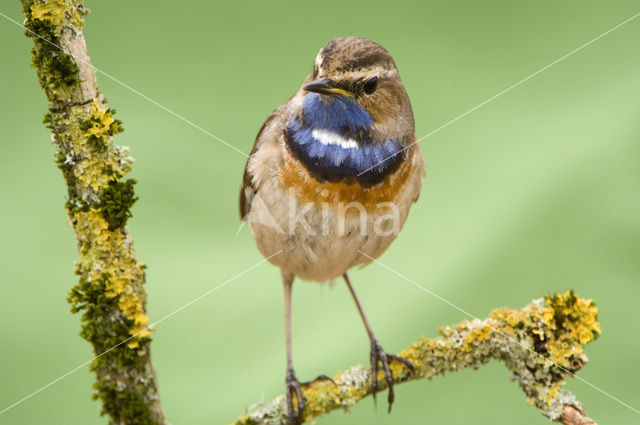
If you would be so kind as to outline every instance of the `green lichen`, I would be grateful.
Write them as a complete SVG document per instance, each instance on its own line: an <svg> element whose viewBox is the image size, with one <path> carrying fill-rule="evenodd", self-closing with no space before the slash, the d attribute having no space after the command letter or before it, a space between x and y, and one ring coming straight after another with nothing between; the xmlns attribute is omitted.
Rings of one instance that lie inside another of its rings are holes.
<svg viewBox="0 0 640 425"><path fill-rule="evenodd" d="M80 2L69 0L24 1L25 26L28 30L26 34L34 39L34 47L32 51L32 66L37 68L40 84L46 92L56 93L64 97L68 97L72 89L80 82L78 66L71 55L60 49L62 42L60 38L64 28L69 28L70 31L78 31L82 29L82 18L87 12Z"/></svg>
<svg viewBox="0 0 640 425"><path fill-rule="evenodd" d="M149 369L149 345L151 341L145 309L146 296L143 289L145 266L137 261L131 246L133 240L119 228L110 231L109 224L98 209L91 208L87 211L75 211L72 216L72 223L76 232L79 250L76 272L79 276L79 282L70 292L68 298L74 312L82 312L82 327L80 335L92 344L96 357L91 366L97 377L94 396L102 401L104 413L109 414L113 423L149 425L158 423L149 412L150 399L144 397L148 392L147 387L151 385L154 394L153 371Z"/></svg>
<svg viewBox="0 0 640 425"><path fill-rule="evenodd" d="M105 380L100 385L96 384L97 393L95 397L101 399L105 410L118 412L117 416L112 416L112 420L115 424L138 425L158 425L158 421L153 418L148 403L140 393L119 391L119 386L117 382ZM124 410L121 406L125 406Z"/></svg>
<svg viewBox="0 0 640 425"><path fill-rule="evenodd" d="M33 40L32 63L37 69L39 80L49 100L49 111L42 121L52 131L56 162L67 183L67 213L76 234L79 259L76 264L78 282L68 295L72 311L82 314L81 336L92 344L96 358L90 366L96 375L94 397L102 401L102 413L109 415L111 424L148 425L164 423L149 353L150 331L145 310L146 296L143 286L145 282L145 267L135 256L132 239L127 233L125 225L136 198L133 191L134 180L122 180L132 164L128 148L116 145L111 138L122 131L122 126L95 87L93 71L82 62L76 62L67 52L70 46L82 46L82 18L86 11L79 0L23 0L27 33ZM80 83L80 67L84 67L82 74L87 80Z"/></svg>
<svg viewBox="0 0 640 425"><path fill-rule="evenodd" d="M124 227L127 221L131 216L130 208L138 199L135 195L133 187L137 181L133 179L125 181L111 181L109 187L100 192L99 197L101 204L101 212L103 217L109 224L109 230L113 230Z"/></svg>
<svg viewBox="0 0 640 425"><path fill-rule="evenodd" d="M72 56L62 51L53 44L59 44L59 40L54 34L54 27L50 22L32 21L28 28L51 42L51 44L41 40L32 50L32 66L37 68L39 80L42 87L46 90L57 91L63 89L68 92L68 87L77 85L80 81L78 74L78 67Z"/></svg>
<svg viewBox="0 0 640 425"><path fill-rule="evenodd" d="M87 118L80 123L80 128L85 134L86 142L94 149L98 151L103 151L109 148L111 137L123 131L122 122L114 118L115 110L108 108L100 108L97 98L91 106L91 112Z"/></svg>
<svg viewBox="0 0 640 425"><path fill-rule="evenodd" d="M99 210L91 209L87 212L76 212L72 218L80 249L80 255L77 265L78 273L81 277L79 285L86 286L83 282L99 285L101 294L108 299L117 299L118 310L128 321L128 336L135 335L136 339L128 345L133 348L138 340L149 337L150 333L146 327L148 320L144 310L145 296L142 286L144 279L144 265L137 261L132 250L130 237L124 233L122 227L110 231L109 224L104 218ZM85 300L73 298L72 302L86 305ZM91 297L90 302L100 301ZM87 293L86 290L79 293Z"/></svg>
<svg viewBox="0 0 640 425"><path fill-rule="evenodd" d="M588 361L583 351L584 345L594 340L600 332L595 304L590 300L580 299L571 290L561 294L551 295L535 301L520 311L505 308L494 310L486 320L463 321L459 325L440 328L441 337L434 339L423 338L399 354L411 362L416 370L413 374L402 363L391 363L395 383L424 378L428 379L466 368L476 368L493 360L501 360L512 373L513 379L520 385L529 403L539 408L543 414L553 420L559 420L564 406L580 407L579 403L571 393L564 389L564 379L568 372L575 372ZM333 378L338 386L325 382L313 383L302 391L307 405L302 413L305 423L336 409L347 409L371 393L371 370L358 365L344 372L339 373ZM279 396L270 403L253 406L247 414L241 416L233 425L272 425L288 423L285 396ZM382 371L377 377L379 388L387 388Z"/></svg>
<svg viewBox="0 0 640 425"><path fill-rule="evenodd" d="M113 424L155 425L158 423L150 412L144 389L149 372L145 366L148 359L149 338L133 338L134 344L122 342L131 337L130 332L135 325L132 320L120 311L118 297L107 296L109 284L107 274L97 282L86 281L87 271L80 266L76 272L81 276L80 282L69 293L69 300L72 304L74 312L83 311L83 325L80 335L92 344L96 355L105 354L95 359L91 365L91 370L96 373L97 379L94 385L94 399L100 399L103 406L102 414L109 414ZM127 375L112 373L115 371L128 371ZM105 326L104 322L108 317L109 325Z"/></svg>
<svg viewBox="0 0 640 425"><path fill-rule="evenodd" d="M87 203L92 203L97 207L100 203L98 193L109 188L130 170L132 161L128 148L113 144L112 136L123 131L120 121L112 117L114 111L107 107L101 105L98 99L94 99L88 104L88 109L84 106L73 106L57 113L50 113L45 116L45 124L52 129L56 149L56 162L66 179L70 198L74 203L70 206L71 210L77 207L85 208ZM82 189L84 196L74 200L75 189ZM91 194L86 193L86 189L81 188L90 188ZM74 205L76 200L81 205Z"/></svg>

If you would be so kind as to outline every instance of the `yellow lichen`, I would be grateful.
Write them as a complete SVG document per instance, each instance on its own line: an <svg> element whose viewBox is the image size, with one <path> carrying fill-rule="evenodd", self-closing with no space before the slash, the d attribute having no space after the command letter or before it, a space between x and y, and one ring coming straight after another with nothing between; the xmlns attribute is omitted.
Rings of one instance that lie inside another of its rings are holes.
<svg viewBox="0 0 640 425"><path fill-rule="evenodd" d="M105 287L105 296L112 298L118 298L118 307L133 323L129 333L140 339L151 335L146 327L148 318L144 311L141 284L143 280L144 266L136 261L131 250L125 245L130 242L122 233L121 228L110 232L108 224L99 211L92 209L86 212L81 211L75 213L74 218L76 230L81 249L79 262L88 270L87 279L97 284L104 281Z"/></svg>
<svg viewBox="0 0 640 425"><path fill-rule="evenodd" d="M543 388L543 392L546 393L544 397L547 404L551 405L555 399L559 396L562 390L562 385L558 383L553 385L552 386Z"/></svg>
<svg viewBox="0 0 640 425"><path fill-rule="evenodd" d="M492 311L489 317L499 322L503 322L512 327L516 326L522 319L521 314L519 311L507 308L497 309Z"/></svg>
<svg viewBox="0 0 640 425"><path fill-rule="evenodd" d="M93 136L97 138L102 138L110 136L114 129L112 127L116 122L112 115L113 115L113 111L108 108L102 108L99 103L97 98L94 98L91 105L90 112L90 118L91 126L86 131L87 137Z"/></svg>
<svg viewBox="0 0 640 425"><path fill-rule="evenodd" d="M76 178L84 184L90 187L95 191L102 189L107 187L108 183L112 180L111 176L106 175L100 167L105 163L102 160L94 157L84 157L79 162L79 167L75 168L74 171Z"/></svg>
<svg viewBox="0 0 640 425"><path fill-rule="evenodd" d="M126 220L130 215L130 208L134 201L133 180L119 181L130 169L131 159L127 148L114 144L110 137L121 130L119 121L113 118L113 112L106 107L106 101L98 89L94 71L87 60L80 60L88 57L82 32L84 9L81 0L23 0L27 33L33 40L32 64L37 70L38 79L47 97L49 108L44 121L53 134L56 163L62 172L67 186L67 212L76 233L79 258L76 264L77 282L67 295L73 313L82 313L81 336L90 343L96 355L89 366L96 375L93 397L102 401L102 414L108 415L111 423L144 424L166 423L160 407L155 374L149 357L150 342L145 311L144 266L135 259L132 240L126 230ZM94 96L100 99L91 101L87 96Z"/></svg>
<svg viewBox="0 0 640 425"><path fill-rule="evenodd" d="M547 314L545 315L546 335L549 340L547 347L552 361L564 367L571 367L570 358L577 358L583 354L583 346L597 337L601 331L597 316L598 310L592 300L580 299L571 291L545 298L545 302Z"/></svg>
<svg viewBox="0 0 640 425"><path fill-rule="evenodd" d="M462 321L457 326L440 327L441 337L436 339L422 338L399 354L411 362L416 370L413 374L401 363L393 362L390 366L396 384L410 379L429 378L465 368L476 368L492 359L504 361L523 391L528 404L534 405L552 420L558 420L562 412L562 406L576 399L563 388L565 382L563 378L567 371L576 371L586 359L583 354L583 345L593 340L600 331L595 305L589 300L578 299L572 291L535 301L520 311L505 308L494 310L487 320ZM371 392L371 377L367 369L357 366L348 371L335 376L336 386L322 382L315 383L304 389L303 394L307 403L303 415L305 421L311 420L332 410L350 407ZM287 423L286 408L282 397L241 417L234 425L279 424ZM378 371L378 389L387 388L383 372Z"/></svg>
<svg viewBox="0 0 640 425"><path fill-rule="evenodd" d="M121 131L118 121L113 118L113 111L100 105L98 99L94 98L91 104L88 114L83 119L79 129L80 133L73 141L77 159L77 165L73 170L75 177L84 185L91 187L95 191L107 188L111 181L117 181L119 176L129 171L129 164L126 159L121 157L121 152L113 152L114 146L110 139L111 135ZM104 147L97 149L96 144Z"/></svg>
<svg viewBox="0 0 640 425"><path fill-rule="evenodd" d="M82 22L83 10L79 9L75 2L71 0L36 0L30 8L31 12L31 18L35 20L46 21L52 23L58 35L62 28L67 21L77 27L82 26Z"/></svg>
<svg viewBox="0 0 640 425"><path fill-rule="evenodd" d="M542 307L534 304L529 307L527 316L523 317L523 322L526 327L530 328L532 333L539 336L540 340L545 340L547 331L555 330L555 324L553 321L553 316L554 312L553 309Z"/></svg>
<svg viewBox="0 0 640 425"><path fill-rule="evenodd" d="M477 345L484 340L490 337L491 333L494 329L488 324L482 322L476 319L472 322L464 322L460 325L462 325L469 330L464 337L464 344L459 348L464 352L470 352L473 348L473 346Z"/></svg>

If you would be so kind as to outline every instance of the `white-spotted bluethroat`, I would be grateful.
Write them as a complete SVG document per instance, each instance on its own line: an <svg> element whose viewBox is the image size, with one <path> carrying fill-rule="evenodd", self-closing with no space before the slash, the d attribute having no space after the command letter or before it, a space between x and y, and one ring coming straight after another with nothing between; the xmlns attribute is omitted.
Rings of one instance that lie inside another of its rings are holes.
<svg viewBox="0 0 640 425"><path fill-rule="evenodd" d="M343 37L332 40L318 53L313 71L296 94L269 116L260 130L246 165L240 197L240 215L248 224L260 252L281 269L285 292L285 317L287 360L286 378L288 411L291 423L301 423L304 403L300 388L308 383L298 382L292 367L290 319L291 289L294 278L323 282L343 276L359 311L371 342L372 390L375 399L378 371L382 370L389 388L389 410L394 400L392 373L388 362L398 361L413 369L408 359L385 353L373 334L347 273L354 266L367 264L382 254L404 225L411 205L418 198L424 173L424 162L415 138L414 119L410 101L391 55L381 46L364 38ZM293 401L294 396L298 402L295 410ZM316 379L330 379L323 375Z"/></svg>

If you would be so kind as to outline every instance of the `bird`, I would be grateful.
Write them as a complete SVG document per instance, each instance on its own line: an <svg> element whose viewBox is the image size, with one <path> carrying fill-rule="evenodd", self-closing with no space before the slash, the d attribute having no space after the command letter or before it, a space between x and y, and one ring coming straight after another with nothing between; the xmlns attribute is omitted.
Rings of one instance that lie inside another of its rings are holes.
<svg viewBox="0 0 640 425"><path fill-rule="evenodd" d="M355 303L369 337L373 401L378 390L377 376L381 370L388 385L388 411L394 402L393 376L389 366L391 362L401 362L413 373L413 365L408 359L385 352L373 332L347 272L354 267L369 264L384 252L404 225L411 205L418 200L425 172L425 164L419 147L416 142L414 118L411 103L392 56L383 46L364 38L349 36L333 39L318 52L312 72L293 96L269 115L259 131L245 167L240 193L240 217L247 223L259 251L271 263L280 268L284 290L285 330L287 360L286 383L287 413L291 424L301 424L305 403L301 389L318 380L331 379L322 374L312 381L302 382L297 379L293 367L291 345L291 297L294 278L321 283L343 278Z"/></svg>

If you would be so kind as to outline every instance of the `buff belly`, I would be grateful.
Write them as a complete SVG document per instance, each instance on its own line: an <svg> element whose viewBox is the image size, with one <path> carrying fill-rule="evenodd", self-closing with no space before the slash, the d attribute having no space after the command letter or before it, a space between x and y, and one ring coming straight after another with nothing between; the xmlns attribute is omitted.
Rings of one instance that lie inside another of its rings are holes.
<svg viewBox="0 0 640 425"><path fill-rule="evenodd" d="M280 178L265 179L253 201L247 221L258 248L271 263L302 279L322 282L339 277L354 266L367 264L382 254L395 238L405 222L411 205L417 197L422 183L422 160L421 155L413 165L411 161L394 176L390 176L394 190L390 191L384 188L382 197L374 197L371 191L363 193L341 184L299 185L287 180L287 172ZM303 191L301 187L312 187L314 191ZM419 172L411 173L412 165L418 168ZM407 178L399 178L401 173Z"/></svg>
<svg viewBox="0 0 640 425"><path fill-rule="evenodd" d="M249 226L260 251L270 262L303 279L321 282L333 279L340 276L353 266L369 263L372 258L377 258L395 238L398 233L391 229L390 211L366 211L365 215L350 208L345 214L334 206L301 203L297 200L292 200L282 191L277 189L272 192L269 201L254 202ZM407 215L408 208L397 217L399 227L403 225Z"/></svg>

